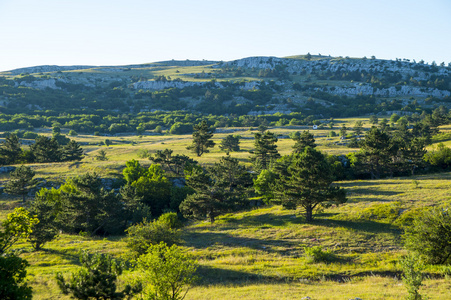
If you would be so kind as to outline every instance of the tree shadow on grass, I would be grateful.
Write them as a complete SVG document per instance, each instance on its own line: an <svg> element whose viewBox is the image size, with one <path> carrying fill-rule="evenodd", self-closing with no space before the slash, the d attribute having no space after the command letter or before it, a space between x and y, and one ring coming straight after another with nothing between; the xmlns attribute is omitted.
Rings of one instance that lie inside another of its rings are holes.
<svg viewBox="0 0 451 300"><path fill-rule="evenodd" d="M300 222L298 217L293 213L293 215L279 215L271 213L262 214L253 216L247 216L240 219L233 217L223 217L221 220L222 223L231 224L233 228L235 228L244 225L252 227L259 226L286 226L292 224L299 224Z"/></svg>
<svg viewBox="0 0 451 300"><path fill-rule="evenodd" d="M200 233L188 233L183 238L185 241L184 246L193 247L198 249L202 249L214 246L220 248L222 247L239 248L245 247L250 249L263 251L269 253L276 253L282 255L299 255L299 250L300 248L298 240L268 239L248 238L250 237L234 236L226 233L212 232L204 232Z"/></svg>
<svg viewBox="0 0 451 300"><path fill-rule="evenodd" d="M71 251L63 251L54 249L44 248L43 248L38 251L41 251L47 254L57 255L63 259L67 260L70 264L77 265L81 265L80 263L79 254Z"/></svg>
<svg viewBox="0 0 451 300"><path fill-rule="evenodd" d="M249 282L263 282L281 280L281 278L275 277L271 277L259 274L250 273L241 271L230 270L218 268L207 266L199 266L195 274L200 278L195 285L213 285L211 284L220 285L227 285L235 283L239 283L241 284Z"/></svg>
<svg viewBox="0 0 451 300"><path fill-rule="evenodd" d="M398 234L400 231L398 227L388 223L384 223L367 220L361 220L357 221L351 220L337 220L324 218L325 214L320 215L322 216L317 216L312 223L319 226L331 227L333 228L342 227L368 233L381 233Z"/></svg>

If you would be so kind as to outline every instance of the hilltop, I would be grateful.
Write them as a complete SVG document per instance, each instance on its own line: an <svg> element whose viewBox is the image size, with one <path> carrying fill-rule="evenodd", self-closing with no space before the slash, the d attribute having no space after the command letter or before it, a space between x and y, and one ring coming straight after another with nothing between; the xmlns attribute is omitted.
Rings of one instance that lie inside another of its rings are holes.
<svg viewBox="0 0 451 300"><path fill-rule="evenodd" d="M347 117L365 114L389 114L396 111L405 114L420 113L424 110L430 110L441 105L449 107L451 99L450 65L410 61L406 59L384 60L373 58L358 58L303 55L282 58L274 57L249 57L227 62L219 61L171 61L119 66L38 66L18 69L0 73L0 101L6 113L29 113L48 110L62 111L81 108L88 112L100 109L111 112L136 113L157 110L173 111L177 110L216 115L255 115L281 113L288 114L295 112L316 118Z"/></svg>

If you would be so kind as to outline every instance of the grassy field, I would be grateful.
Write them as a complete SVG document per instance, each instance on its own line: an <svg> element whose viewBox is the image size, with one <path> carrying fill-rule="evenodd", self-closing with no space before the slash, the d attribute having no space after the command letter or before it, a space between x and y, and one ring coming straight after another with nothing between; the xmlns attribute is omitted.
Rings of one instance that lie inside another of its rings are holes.
<svg viewBox="0 0 451 300"><path fill-rule="evenodd" d="M343 205L316 212L314 223L305 223L301 211L287 210L277 205L257 208L218 217L214 225L207 222L189 222L181 231L183 248L199 262L198 274L201 279L188 293L186 299L301 299L308 296L312 299L402 299L408 294L400 279L401 271L398 260L405 252L402 247L402 222L424 207L451 202L451 172L436 174L376 180L359 180L338 182L347 191L348 202ZM132 136L98 137L80 135L74 138L85 145L86 157L79 163L58 163L33 165L38 177L51 181L62 182L69 177L93 171L105 177L118 177L127 160L138 159L138 153L143 150L153 152L167 148L173 149L175 154L190 154L184 149L191 142L191 135L150 135ZM77 253L81 250L110 254L121 259L127 259L127 250L123 237L95 238L62 234L57 239L47 244L44 250L36 252L24 241L14 246L21 256L29 261L28 279L34 291L34 299L70 299L59 292L54 278L57 271L65 273L78 269ZM427 279L420 292L432 299L451 299L451 283L440 267L426 266ZM230 154L248 164L249 151L253 148L253 130L233 130L215 134L214 139L216 143L230 133L242 135L241 145L242 151ZM357 150L337 144L339 138L326 138L329 129L313 131L320 149L329 153L342 154ZM278 144L280 154L288 154L293 144L292 140L286 137L290 132L306 129L306 127L291 128L274 128L270 130L281 135ZM329 253L329 262L311 263L305 252L305 247L320 246ZM19 204L16 198L3 194L0 203L0 219ZM212 163L225 154L216 146L211 152L197 159L204 164ZM357 119L335 120L335 132L344 121L347 127L352 127ZM107 152L108 161L97 161L95 157L101 148ZM136 274L126 272L121 279L121 285ZM108 147L98 145L106 139L110 139L113 143ZM2 184L9 178L3 174L0 178ZM139 159L144 164L150 164L149 159Z"/></svg>

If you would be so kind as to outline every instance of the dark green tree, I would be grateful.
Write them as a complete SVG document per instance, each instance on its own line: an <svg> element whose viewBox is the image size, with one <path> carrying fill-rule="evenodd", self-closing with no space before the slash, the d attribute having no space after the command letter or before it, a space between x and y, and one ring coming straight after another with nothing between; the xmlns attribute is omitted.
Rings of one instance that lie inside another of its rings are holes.
<svg viewBox="0 0 451 300"><path fill-rule="evenodd" d="M118 292L116 284L118 277L122 274L123 268L121 264L114 259L107 255L99 254L89 255L86 251L80 254L80 261L82 265L82 269L73 274L67 279L60 273L56 274L57 283L62 292L67 295L71 294L73 298L82 300L93 299L105 300L110 299L123 299L128 298L137 293L141 292L142 288L140 284L134 286L126 285L123 291Z"/></svg>
<svg viewBox="0 0 451 300"><path fill-rule="evenodd" d="M240 146L239 145L240 141L240 137L239 136L229 135L221 141L220 148L221 150L229 152L238 151L240 150Z"/></svg>
<svg viewBox="0 0 451 300"><path fill-rule="evenodd" d="M15 134L7 134L5 137L5 141L2 142L0 146L0 157L2 164L6 164L7 165L16 163L19 159L21 155L22 151L21 147L20 146L20 141L17 135Z"/></svg>
<svg viewBox="0 0 451 300"><path fill-rule="evenodd" d="M270 132L271 131L267 131L262 134L260 133L254 133L255 140L254 144L255 150L251 152L251 160L255 169L255 170L259 171L264 169L268 169L271 161L278 159L280 155L277 150L277 146L276 144L278 140L274 133Z"/></svg>
<svg viewBox="0 0 451 300"><path fill-rule="evenodd" d="M378 117L375 115L371 115L369 119L370 124L376 125L377 123L378 125Z"/></svg>
<svg viewBox="0 0 451 300"><path fill-rule="evenodd" d="M100 150L99 150L98 154L95 156L96 160L103 161L107 161L108 159L108 157L106 155L106 151L102 149Z"/></svg>
<svg viewBox="0 0 451 300"><path fill-rule="evenodd" d="M35 140L35 144L31 145L31 149L35 157L36 162L43 163L53 162L57 162L61 160L61 156L60 149L58 142L54 138L50 138L43 136L38 136Z"/></svg>
<svg viewBox="0 0 451 300"><path fill-rule="evenodd" d="M360 121L356 121L356 123L355 123L353 128L354 132L358 139L360 139L360 135L362 134L363 130L363 122L359 120Z"/></svg>
<svg viewBox="0 0 451 300"><path fill-rule="evenodd" d="M10 179L5 186L5 191L8 193L22 196L22 201L25 202L25 197L31 189L35 187L38 181L34 179L35 173L30 167L22 165L14 170L10 175Z"/></svg>
<svg viewBox="0 0 451 300"><path fill-rule="evenodd" d="M347 131L348 129L345 124L342 124L342 128L341 126L339 133L341 138L346 138Z"/></svg>
<svg viewBox="0 0 451 300"><path fill-rule="evenodd" d="M307 130L308 131L304 131L298 135L295 135L293 139L295 141L295 145L293 147L293 152L298 153L300 153L304 151L304 149L308 146L312 148L316 147L314 136Z"/></svg>
<svg viewBox="0 0 451 300"><path fill-rule="evenodd" d="M59 231L58 226L58 217L61 212L60 192L56 190L41 189L36 195L35 200L30 205L28 210L31 215L36 216L39 221L38 223L33 225L32 230L27 239L35 250L40 250L47 242L51 241L57 237Z"/></svg>
<svg viewBox="0 0 451 300"><path fill-rule="evenodd" d="M205 120L198 124L193 126L194 131L193 134L193 141L191 145L186 148L194 152L197 156L201 156L203 153L207 153L209 152L208 148L212 148L216 145L211 139L213 136L213 131L209 127Z"/></svg>
<svg viewBox="0 0 451 300"><path fill-rule="evenodd" d="M61 193L61 200L63 208L62 217L65 221L62 225L68 231L77 233L81 231L89 233L90 235L120 233L123 218L122 214L123 210L123 206L118 196L112 191L106 191L103 187L101 178L96 173L88 173L69 180L60 187Z"/></svg>
<svg viewBox="0 0 451 300"><path fill-rule="evenodd" d="M389 135L382 131L374 127L366 134L361 146L362 152L363 161L367 168L370 172L372 178L380 178L381 174L387 171L389 167L392 150L391 147L392 145L391 140Z"/></svg>
<svg viewBox="0 0 451 300"><path fill-rule="evenodd" d="M83 157L83 150L77 142L73 140L70 141L70 142L61 149L61 157L63 161L79 161L84 158Z"/></svg>
<svg viewBox="0 0 451 300"><path fill-rule="evenodd" d="M32 288L28 286L27 282L25 281L27 272L26 269L29 265L29 264L26 260L19 257L11 254L0 256L0 299L6 299L25 300L32 299Z"/></svg>
<svg viewBox="0 0 451 300"><path fill-rule="evenodd" d="M195 193L187 196L180 206L180 210L185 216L200 219L207 217L213 223L216 217L225 212L236 210L243 207L246 199L247 192L252 186L252 180L250 175L244 167L238 163L237 159L226 156L212 167L206 170L196 166L186 175L186 184L193 189Z"/></svg>
<svg viewBox="0 0 451 300"><path fill-rule="evenodd" d="M346 198L344 190L332 185L333 179L332 169L322 153L310 147L306 147L302 153L294 154L284 162L289 163L288 168L281 168L275 169L279 178L274 187L274 191L276 198L280 200L285 208L295 209L299 206L305 210L305 217L307 222L313 221L313 211L319 204L326 207L335 204L340 204L346 202Z"/></svg>

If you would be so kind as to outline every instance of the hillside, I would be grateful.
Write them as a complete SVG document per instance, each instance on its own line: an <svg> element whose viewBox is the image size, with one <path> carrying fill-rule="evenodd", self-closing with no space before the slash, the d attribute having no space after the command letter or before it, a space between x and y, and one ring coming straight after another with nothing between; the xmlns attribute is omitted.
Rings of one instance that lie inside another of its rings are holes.
<svg viewBox="0 0 451 300"><path fill-rule="evenodd" d="M270 57L250 57L227 62L209 61L168 61L137 65L115 66L41 66L18 69L0 73L0 101L4 113L41 113L47 110L60 111L75 110L90 113L100 110L109 112L136 113L157 110L173 111L183 110L195 113L248 115L301 113L304 117L311 116L316 118L347 117L365 114L390 113L394 111L409 113L421 112L441 105L448 106L451 98L450 66L423 63L399 59L395 61L363 58L348 58L304 55L284 58Z"/></svg>

